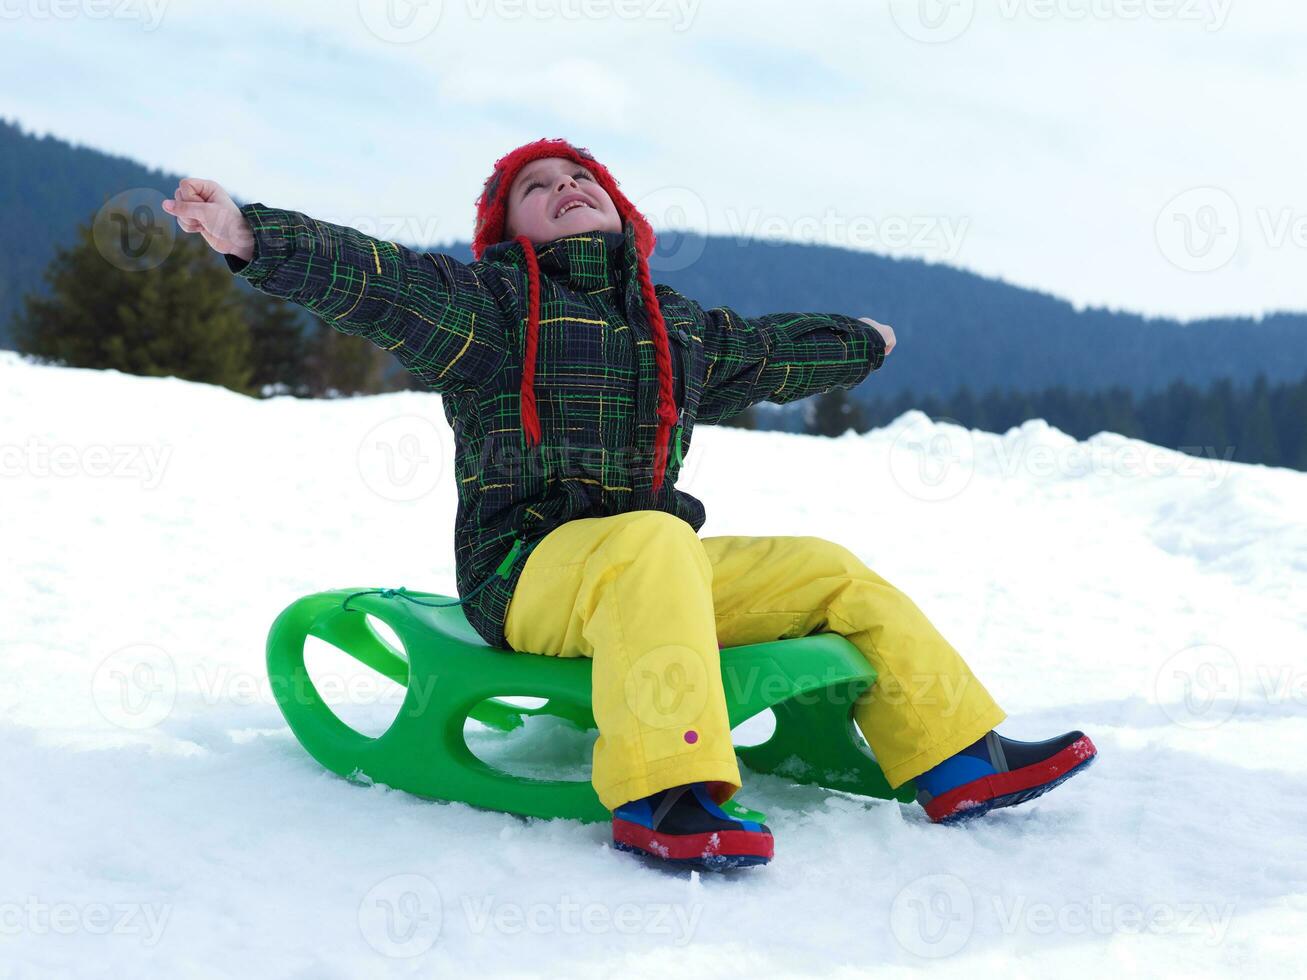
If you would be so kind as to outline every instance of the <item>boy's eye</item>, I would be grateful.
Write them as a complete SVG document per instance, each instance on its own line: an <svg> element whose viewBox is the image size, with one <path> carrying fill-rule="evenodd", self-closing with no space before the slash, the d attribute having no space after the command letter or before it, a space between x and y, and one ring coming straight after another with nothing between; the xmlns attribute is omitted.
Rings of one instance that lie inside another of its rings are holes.
<svg viewBox="0 0 1307 980"><path fill-rule="evenodd" d="M526 186L523 191L523 197L530 193L534 189L539 188L544 186L543 182L538 179L532 179ZM572 175L576 178L593 179L585 170L579 170Z"/></svg>

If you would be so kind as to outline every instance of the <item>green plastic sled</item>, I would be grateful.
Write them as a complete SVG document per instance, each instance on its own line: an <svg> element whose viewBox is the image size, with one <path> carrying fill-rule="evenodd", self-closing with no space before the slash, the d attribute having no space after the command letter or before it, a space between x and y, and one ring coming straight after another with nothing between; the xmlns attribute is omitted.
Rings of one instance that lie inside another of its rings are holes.
<svg viewBox="0 0 1307 980"><path fill-rule="evenodd" d="M332 590L304 597L286 608L274 622L267 641L267 665L274 695L294 735L320 764L346 778L379 783L430 799L459 802L526 816L599 821L611 819L589 781L540 779L506 773L475 757L463 738L467 717L504 732L521 726L525 716L550 714L585 730L595 728L591 707L591 661L493 649L470 627L459 605L427 606L417 602L454 602L448 596L402 590ZM731 727L771 707L776 717L775 733L763 744L736 749L740 759L750 770L869 796L910 801L915 797L911 782L893 791L852 723L852 702L875 684L875 672L852 644L836 633L824 633L721 650L721 665ZM325 640L408 690L390 728L376 738L359 733L340 720L318 693L304 665L305 641L309 635ZM372 626L367 613L389 626L404 645L399 651ZM524 708L498 699L508 697L548 699L537 708Z"/></svg>

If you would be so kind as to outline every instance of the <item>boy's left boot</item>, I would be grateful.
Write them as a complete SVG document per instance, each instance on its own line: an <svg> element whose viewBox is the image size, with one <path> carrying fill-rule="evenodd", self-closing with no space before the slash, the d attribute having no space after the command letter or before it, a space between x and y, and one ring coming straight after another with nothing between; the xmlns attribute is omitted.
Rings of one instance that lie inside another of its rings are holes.
<svg viewBox="0 0 1307 980"><path fill-rule="evenodd" d="M729 817L712 799L703 782L668 789L622 805L613 811L613 841L616 849L644 854L670 864L714 871L765 864L774 856L774 840L767 825Z"/></svg>
<svg viewBox="0 0 1307 980"><path fill-rule="evenodd" d="M1096 749L1091 740L1078 730L1041 742L1023 742L1006 738L992 730L972 745L916 777L917 799L934 823L955 823L981 815L993 809L1018 805L1044 794L1091 764L1096 755Z"/></svg>

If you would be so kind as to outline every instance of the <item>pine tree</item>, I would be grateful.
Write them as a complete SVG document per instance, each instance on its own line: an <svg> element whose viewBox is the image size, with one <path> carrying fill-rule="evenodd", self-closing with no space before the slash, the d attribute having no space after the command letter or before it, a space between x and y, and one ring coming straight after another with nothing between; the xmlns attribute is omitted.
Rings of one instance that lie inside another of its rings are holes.
<svg viewBox="0 0 1307 980"><path fill-rule="evenodd" d="M1277 443L1280 449L1282 464L1300 470L1307 470L1307 375L1295 384L1278 386L1271 391L1271 402L1276 423Z"/></svg>
<svg viewBox="0 0 1307 980"><path fill-rule="evenodd" d="M1178 448L1191 454L1221 459L1230 458L1232 448L1228 422L1232 399L1232 387L1228 379L1221 379L1205 392L1198 392L1186 417Z"/></svg>
<svg viewBox="0 0 1307 980"><path fill-rule="evenodd" d="M313 394L310 372L310 341L313 331L306 329L304 317L295 305L250 288L244 299L244 313L250 328L252 373L250 384L256 391L289 394L301 397Z"/></svg>
<svg viewBox="0 0 1307 980"><path fill-rule="evenodd" d="M756 406L751 405L734 415L723 419L721 425L751 430L756 430L758 425Z"/></svg>
<svg viewBox="0 0 1307 980"><path fill-rule="evenodd" d="M361 336L345 334L315 318L308 343L307 375L310 388L316 396L332 396L376 393L387 389L385 379L387 366L392 357Z"/></svg>
<svg viewBox="0 0 1307 980"><path fill-rule="evenodd" d="M14 338L18 349L42 359L71 366L117 370L137 375L168 376L222 385L240 392L250 393L250 331L230 273L199 237L155 235L144 240L136 266L103 253L90 223L79 226L75 245L59 248L45 273L49 296L27 296L24 310L14 318Z"/></svg>
<svg viewBox="0 0 1307 980"><path fill-rule="evenodd" d="M860 404L850 398L847 389L836 387L817 397L811 433L828 436L841 436L851 428L857 431L866 431L866 424Z"/></svg>
<svg viewBox="0 0 1307 980"><path fill-rule="evenodd" d="M933 420L951 419L969 428L983 428L985 414L980 406L980 400L973 394L968 386L964 385L949 399L928 398L923 410Z"/></svg>
<svg viewBox="0 0 1307 980"><path fill-rule="evenodd" d="M1277 441L1267 381L1263 374L1259 374L1250 390L1244 398L1243 416L1235 458L1242 462L1254 462L1269 465L1281 465L1281 453Z"/></svg>
<svg viewBox="0 0 1307 980"><path fill-rule="evenodd" d="M1130 438L1141 438L1143 433L1142 427L1138 418L1132 393L1126 387L1114 386L1105 393L1103 414L1101 424L1092 424L1086 427L1097 431L1104 430L1117 433ZM1089 432L1078 437L1085 438L1095 433Z"/></svg>

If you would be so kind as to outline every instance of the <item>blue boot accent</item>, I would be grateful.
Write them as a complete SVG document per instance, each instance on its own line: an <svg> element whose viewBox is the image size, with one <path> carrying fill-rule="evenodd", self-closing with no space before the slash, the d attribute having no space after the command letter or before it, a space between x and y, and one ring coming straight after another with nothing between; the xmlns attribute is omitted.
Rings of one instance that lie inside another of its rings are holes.
<svg viewBox="0 0 1307 980"><path fill-rule="evenodd" d="M662 792L647 797L631 801L621 805L614 812L614 816L651 829L653 828L653 803L662 797Z"/></svg>
<svg viewBox="0 0 1307 980"><path fill-rule="evenodd" d="M988 734L915 778L919 802L924 802L956 787L986 776L994 775L997 771L991 760L986 741ZM927 795L925 800L920 799L923 792Z"/></svg>

